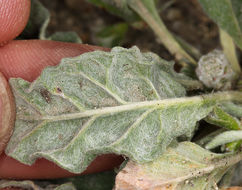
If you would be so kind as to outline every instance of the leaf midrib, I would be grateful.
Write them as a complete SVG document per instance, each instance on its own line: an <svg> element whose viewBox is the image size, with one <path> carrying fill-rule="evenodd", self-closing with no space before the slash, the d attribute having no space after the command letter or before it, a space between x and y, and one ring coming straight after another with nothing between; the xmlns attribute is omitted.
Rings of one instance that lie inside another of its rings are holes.
<svg viewBox="0 0 242 190"><path fill-rule="evenodd" d="M218 102L222 102L231 100L235 100L241 102L242 102L242 93L240 92L232 91L229 91L225 92L220 92L212 94L189 97L173 98L160 100L148 101L141 102L131 103L124 105L117 106L111 107L107 107L90 110L83 111L83 112L64 114L56 116L51 116L45 115L41 117L18 116L17 119L24 120L47 120L55 122L53 121L69 120L73 119L89 117L95 115L105 115L117 113L126 111L130 111L140 109L152 107L158 109L162 109L182 103L187 105L196 103L205 104L209 102L209 103L214 105Z"/></svg>
<svg viewBox="0 0 242 190"><path fill-rule="evenodd" d="M63 114L56 116L50 116L46 115L38 118L38 117L21 116L17 117L17 119L24 120L46 120L55 121L68 120L80 118L90 117L94 115L103 115L117 113L126 111L130 111L144 108L155 107L160 108L164 108L175 105L179 103L190 104L188 103L202 102L204 101L202 97L193 97L191 98L177 98L158 100L152 101L148 101L133 103L117 106L111 107L107 107L89 110L84 111L75 113Z"/></svg>

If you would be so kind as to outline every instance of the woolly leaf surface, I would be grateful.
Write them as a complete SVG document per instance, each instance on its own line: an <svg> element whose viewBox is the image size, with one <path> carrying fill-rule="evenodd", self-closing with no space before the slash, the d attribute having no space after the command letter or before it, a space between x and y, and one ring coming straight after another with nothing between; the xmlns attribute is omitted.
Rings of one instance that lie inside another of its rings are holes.
<svg viewBox="0 0 242 190"><path fill-rule="evenodd" d="M181 75L176 73L168 63L152 53L142 53L135 47L128 49L117 47L108 52L97 51L84 54L77 57L63 59L58 66L46 68L38 79L32 83L19 79L11 79L10 83L16 100L17 116L14 132L6 149L7 154L23 163L30 165L34 163L37 158L43 157L72 172L79 173L83 171L97 155L107 153L123 154L139 163L151 161L160 156L169 144L178 137L191 138L197 122L208 115L213 108L217 99L213 97L207 100L203 97L184 97L186 93L185 88L177 81Z"/></svg>

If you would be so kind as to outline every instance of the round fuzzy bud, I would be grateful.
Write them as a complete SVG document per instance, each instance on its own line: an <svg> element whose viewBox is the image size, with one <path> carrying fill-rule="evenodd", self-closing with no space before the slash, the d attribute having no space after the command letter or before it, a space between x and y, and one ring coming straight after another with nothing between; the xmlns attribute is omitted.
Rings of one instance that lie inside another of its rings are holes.
<svg viewBox="0 0 242 190"><path fill-rule="evenodd" d="M199 80L203 82L203 83L206 87L211 88L218 90L227 90L231 89L236 79L236 74L233 70L229 62L226 57L221 50L213 50L213 51L201 57L198 63L198 67L196 69L196 73Z"/></svg>

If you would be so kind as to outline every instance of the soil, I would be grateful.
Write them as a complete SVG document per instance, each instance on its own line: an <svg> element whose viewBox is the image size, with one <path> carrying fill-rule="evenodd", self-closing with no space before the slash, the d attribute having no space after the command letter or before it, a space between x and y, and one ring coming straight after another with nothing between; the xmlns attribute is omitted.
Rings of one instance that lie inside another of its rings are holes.
<svg viewBox="0 0 242 190"><path fill-rule="evenodd" d="M160 15L170 31L179 36L200 50L204 54L219 46L218 28L204 13L197 0L159 0L158 7L160 11ZM99 45L96 36L97 32L102 28L119 22L123 22L122 19L110 14L103 9L94 6L84 0L40 0L51 13L51 20L48 29L49 34L59 31L74 31L82 38L83 43ZM125 47L137 46L144 51L152 51L158 54L165 59L172 59L172 57L165 48L161 45L147 25L143 25L142 29L137 29L130 27L121 45Z"/></svg>

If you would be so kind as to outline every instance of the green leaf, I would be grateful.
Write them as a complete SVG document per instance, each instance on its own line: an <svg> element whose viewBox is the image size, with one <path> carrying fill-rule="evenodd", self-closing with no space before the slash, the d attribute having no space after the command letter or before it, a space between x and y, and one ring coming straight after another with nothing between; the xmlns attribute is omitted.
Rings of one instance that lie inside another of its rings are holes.
<svg viewBox="0 0 242 190"><path fill-rule="evenodd" d="M86 1L91 3L99 7L103 7L104 8L111 13L120 17L124 18L126 21L131 22L139 21L140 20L137 14L134 13L128 6L128 1L130 0L86 0Z"/></svg>
<svg viewBox="0 0 242 190"><path fill-rule="evenodd" d="M137 21L138 19L137 15L139 15L151 28L163 44L169 51L170 53L176 57L176 59L180 61L184 66L184 60L188 61L194 64L197 62L182 48L182 47L168 30L161 19L157 10L155 0L86 0L98 6L105 7L108 11L121 17L125 19L126 21L131 22ZM189 47L189 49L195 49L190 47Z"/></svg>
<svg viewBox="0 0 242 190"><path fill-rule="evenodd" d="M184 65L184 61L186 61L190 63L196 64L196 62L182 47L176 40L175 38L169 31L166 27L159 15L158 11L156 7L156 4L154 0L129 0L127 2L129 6L130 7L148 24L163 44L169 51L172 55L174 55L177 60Z"/></svg>
<svg viewBox="0 0 242 190"><path fill-rule="evenodd" d="M220 37L220 42L223 48L223 51L226 56L226 57L231 65L232 69L236 72L237 76L238 79L241 71L240 65L238 60L236 51L236 47L233 40L229 34L222 29L220 27L219 31Z"/></svg>
<svg viewBox="0 0 242 190"><path fill-rule="evenodd" d="M19 38L24 39L43 38L45 35L45 31L48 25L50 17L50 13L49 12L39 1L40 0L31 0L31 10L29 19L27 24L24 30L19 37Z"/></svg>
<svg viewBox="0 0 242 190"><path fill-rule="evenodd" d="M232 102L225 102L220 105L223 110L228 113L234 116L235 117L241 118L242 116L242 104L238 104L237 102L237 104Z"/></svg>
<svg viewBox="0 0 242 190"><path fill-rule="evenodd" d="M206 135L195 141L195 143L203 147L204 147L204 145L211 141L214 137L220 134L226 130L222 128L219 129L214 131L210 133L206 133Z"/></svg>
<svg viewBox="0 0 242 190"><path fill-rule="evenodd" d="M242 1L240 0L199 0L199 1L203 8L206 13L224 30L231 36L240 49L242 49L242 11L241 13Z"/></svg>
<svg viewBox="0 0 242 190"><path fill-rule="evenodd" d="M241 92L225 92L193 97L184 97L186 92L183 86L175 80L175 72L168 63L152 53L142 53L135 47L128 49L117 47L108 52L97 51L83 54L77 57L63 59L59 66L46 68L38 79L32 83L19 79L9 79L15 97L17 114L14 132L5 151L10 156L30 166L39 157L43 157L74 173L81 173L97 155L107 153L123 154L140 163L151 161L158 157L175 138L182 137L191 138L198 121L207 116L217 102L235 99L242 102Z"/></svg>
<svg viewBox="0 0 242 190"><path fill-rule="evenodd" d="M187 64L189 65L185 65L185 66L181 68L180 72L185 74L185 75L190 77L194 79L197 79L196 73L195 72L196 66L191 64Z"/></svg>
<svg viewBox="0 0 242 190"><path fill-rule="evenodd" d="M228 143L236 141L242 140L242 130L235 130L233 131L227 131L222 133L217 136L210 142L204 147L207 149L212 149L218 146L223 145L227 143Z"/></svg>
<svg viewBox="0 0 242 190"><path fill-rule="evenodd" d="M32 181L28 180L19 181L9 180L0 180L0 189L2 188L17 187L30 190L110 190L114 187L116 173L113 171L105 171L107 172L102 172L98 173L79 176L68 178L51 179L47 180L36 180Z"/></svg>
<svg viewBox="0 0 242 190"><path fill-rule="evenodd" d="M99 32L97 34L97 38L98 44L101 46L108 47L112 48L111 47L122 45L121 44L124 38L126 33L128 30L128 24L126 23L119 23L105 27Z"/></svg>
<svg viewBox="0 0 242 190"><path fill-rule="evenodd" d="M65 42L82 43L82 42L79 36L74 32L57 32L52 35L48 37L46 37L46 30L50 20L50 13L42 4L39 0L31 0L31 10L29 19L27 24L24 30L17 39L32 39L51 40Z"/></svg>
<svg viewBox="0 0 242 190"><path fill-rule="evenodd" d="M160 157L152 162L142 164L138 164L131 161L125 167L117 176L115 190L128 189L136 190L155 189L184 190L208 190L217 188L217 184L230 167L238 162L242 159L242 154L241 152L234 154L215 154L202 148L195 144L190 142L183 142L175 146L168 148L166 152Z"/></svg>
<svg viewBox="0 0 242 190"><path fill-rule="evenodd" d="M216 106L213 111L213 112L208 115L205 120L209 123L212 124L216 125L220 127L223 127L230 130L235 130L242 129L242 127L240 121L227 113L222 109L220 107Z"/></svg>
<svg viewBox="0 0 242 190"><path fill-rule="evenodd" d="M41 187L37 185L32 181L28 180L23 181L5 180L0 180L0 188L6 188L6 189L10 188L10 189L14 187L24 189L42 190L72 190L76 190L76 189L73 184L69 183L67 183L59 185L49 185L45 187Z"/></svg>
<svg viewBox="0 0 242 190"><path fill-rule="evenodd" d="M238 151L240 149L242 142L242 140L237 140L239 141L234 141L229 143L222 147L221 146L222 150L222 151L233 152Z"/></svg>
<svg viewBox="0 0 242 190"><path fill-rule="evenodd" d="M62 184L63 182L66 183L71 182L75 186L77 190L111 190L113 187L114 186L116 173L113 171L108 171L99 173L85 175L81 176L78 176L70 178L58 179L53 181L56 183L56 182Z"/></svg>
<svg viewBox="0 0 242 190"><path fill-rule="evenodd" d="M82 41L79 36L78 36L76 32L57 32L53 34L49 37L48 36L48 40L58 41L65 42L78 43L82 43Z"/></svg>

